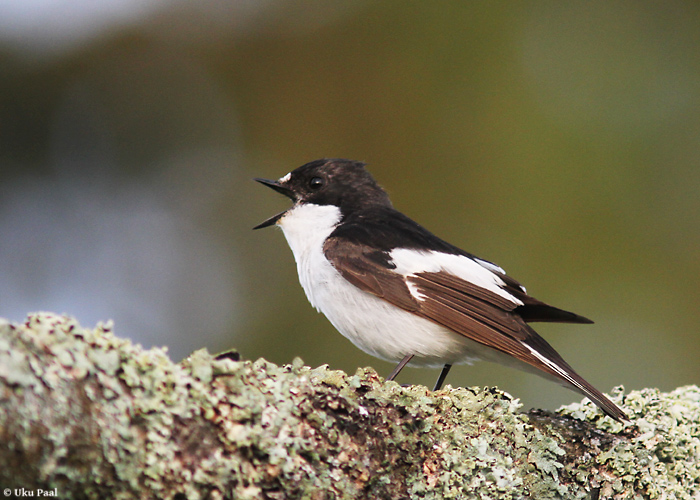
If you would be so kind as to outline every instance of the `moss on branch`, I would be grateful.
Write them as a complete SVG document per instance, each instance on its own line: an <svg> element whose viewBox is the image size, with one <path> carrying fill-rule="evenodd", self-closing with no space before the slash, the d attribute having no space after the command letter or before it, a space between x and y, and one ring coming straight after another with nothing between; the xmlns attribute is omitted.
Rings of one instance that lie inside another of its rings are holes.
<svg viewBox="0 0 700 500"><path fill-rule="evenodd" d="M434 393L421 386L405 387L383 380L371 368L359 369L353 376L324 367L308 368L297 358L291 365L277 366L262 359L255 361L217 360L204 350L175 365L161 348L148 350L112 335L110 323L86 330L70 317L44 313L31 315L23 325L0 320L0 488L57 489L60 498L272 499L431 498L540 498L698 498L700 494L700 388L691 386L664 393L651 389L627 393L617 390L612 399L629 413L631 421L623 425L603 415L592 403L571 404L554 415L542 412L522 413L518 401L495 389L448 388Z"/></svg>

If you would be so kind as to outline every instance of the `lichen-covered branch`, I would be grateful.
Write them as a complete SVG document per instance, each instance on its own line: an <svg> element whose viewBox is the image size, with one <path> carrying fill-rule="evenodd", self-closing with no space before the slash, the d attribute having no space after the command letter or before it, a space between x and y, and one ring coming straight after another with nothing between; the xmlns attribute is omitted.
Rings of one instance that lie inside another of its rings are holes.
<svg viewBox="0 0 700 500"><path fill-rule="evenodd" d="M700 388L688 386L666 394L651 389L624 394L620 388L612 399L627 410L632 420L624 425L605 417L591 404L570 405L554 416L541 412L522 414L518 402L496 389L447 389L433 393L421 386L407 387L382 380L372 369L360 369L354 376L322 367L311 369L298 360L282 368L266 361L218 360L200 350L178 365L171 362L162 349L145 350L113 335L109 324L85 330L72 318L44 313L30 316L23 325L0 320L0 489L53 490L62 498L216 499L467 498L515 499L520 498L696 498L700 498Z"/></svg>

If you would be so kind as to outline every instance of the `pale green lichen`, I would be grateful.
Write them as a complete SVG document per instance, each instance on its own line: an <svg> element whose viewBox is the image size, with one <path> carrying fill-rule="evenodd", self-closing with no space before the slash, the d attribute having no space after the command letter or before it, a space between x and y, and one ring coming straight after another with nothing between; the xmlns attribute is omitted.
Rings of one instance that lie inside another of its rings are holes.
<svg viewBox="0 0 700 500"><path fill-rule="evenodd" d="M613 399L625 408L632 421L625 426L634 430L634 435L628 440L618 442L614 447L595 457L595 464L604 464L609 472L617 477L616 481L606 488L606 492L636 491L645 498L682 499L700 499L700 389L696 386L686 386L664 394L656 389L646 389L625 394L623 388L617 388ZM599 419L590 403L568 405L562 409L564 413L594 421ZM600 425L618 433L623 425L607 419Z"/></svg>
<svg viewBox="0 0 700 500"><path fill-rule="evenodd" d="M307 368L300 359L281 367L265 361L235 361L199 350L180 364L172 364L164 349L145 350L113 335L111 323L84 330L71 318L44 313L30 316L23 326L0 320L0 485L23 487L58 487L61 497L102 498L411 498L441 499L450 498L516 499L525 498L666 498L691 499L700 497L698 466L700 459L700 389L688 386L666 394L651 389L625 394L620 388L612 398L630 414L630 422L622 424L604 416L590 403L567 406L559 416L521 413L521 403L496 389L450 388L434 393L422 386L404 387L382 380L372 369L362 368L352 375L322 367ZM12 468L18 459L28 464L22 469Z"/></svg>

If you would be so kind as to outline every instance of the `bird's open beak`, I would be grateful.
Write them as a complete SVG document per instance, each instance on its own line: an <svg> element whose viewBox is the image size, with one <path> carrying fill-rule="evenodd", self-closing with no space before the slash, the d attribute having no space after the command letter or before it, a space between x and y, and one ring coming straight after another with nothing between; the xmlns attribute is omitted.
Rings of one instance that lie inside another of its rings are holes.
<svg viewBox="0 0 700 500"><path fill-rule="evenodd" d="M295 201L295 197L292 191L278 181L259 178L255 178L254 180L288 197ZM270 226L276 224L276 222L284 216L287 211L286 210L271 217L254 227L254 230Z"/></svg>

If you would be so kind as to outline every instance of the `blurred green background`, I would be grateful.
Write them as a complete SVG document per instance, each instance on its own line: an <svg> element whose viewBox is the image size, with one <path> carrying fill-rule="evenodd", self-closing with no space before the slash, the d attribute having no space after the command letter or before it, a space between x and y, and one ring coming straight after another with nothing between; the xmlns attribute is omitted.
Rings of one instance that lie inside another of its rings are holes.
<svg viewBox="0 0 700 500"><path fill-rule="evenodd" d="M543 325L536 327L583 376L600 389L658 387L664 390L700 381L699 291L700 257L700 5L696 2L500 2L182 1L112 0L108 2L26 0L0 3L0 315L20 322L29 311L48 310L73 314L87 327L112 317L118 334L146 345L166 345L176 361L201 346L213 352L235 347L246 357L288 363L297 355L313 366L324 364L351 372L369 364L385 376L393 366L358 351L309 306L298 282L292 256L279 230L251 231L252 226L289 205L288 201L251 181L254 176L277 178L305 162L325 156L365 160L374 176L389 192L396 207L447 240L506 269L537 298L596 320L596 325ZM447 382L456 385L498 385L531 406L553 408L581 397L540 378L486 363L454 369ZM403 372L399 382L432 384L438 372L413 369Z"/></svg>

